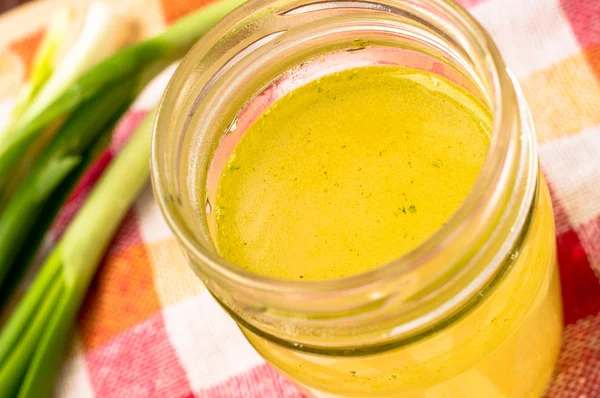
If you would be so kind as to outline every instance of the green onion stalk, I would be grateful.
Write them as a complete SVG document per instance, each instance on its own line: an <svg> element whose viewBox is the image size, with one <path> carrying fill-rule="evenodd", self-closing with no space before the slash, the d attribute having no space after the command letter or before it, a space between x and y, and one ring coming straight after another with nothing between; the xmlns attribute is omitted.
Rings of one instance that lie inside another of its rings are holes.
<svg viewBox="0 0 600 398"><path fill-rule="evenodd" d="M53 388L77 313L104 253L129 208L148 179L151 133L155 112L151 112L141 124L128 143L103 175L53 251L47 258L39 273L0 333L0 397L36 398L51 395Z"/></svg>
<svg viewBox="0 0 600 398"><path fill-rule="evenodd" d="M115 13L108 4L95 2L91 4L83 13L77 12L71 7L63 7L58 10L48 25L46 33L33 59L31 74L28 82L23 86L14 109L11 115L11 121L15 121L25 114L34 114L47 105L54 99L56 95L89 68L116 51L124 41L126 20Z"/></svg>
<svg viewBox="0 0 600 398"><path fill-rule="evenodd" d="M26 239L33 233L43 209L43 218L52 220L66 196L64 192L73 188L64 181L76 182L78 176L84 168L90 149L98 146L98 142L106 142L105 137L141 91L162 69L184 55L195 42L211 27L234 8L243 3L243 0L224 0L205 7L181 20L156 37L122 50L93 67L70 84L45 106L38 106L24 110L3 134L0 140L0 184L19 167L18 163L36 144L47 127L61 118L67 118L36 160L25 178L18 182L0 210L0 290L4 289L7 277L14 273L14 267L23 268L26 264L18 263L19 253L36 251L39 240ZM45 206L52 199L53 206Z"/></svg>
<svg viewBox="0 0 600 398"><path fill-rule="evenodd" d="M80 174L82 170L80 166L85 158L84 154L88 148L93 147L95 142L111 131L117 119L129 106L132 100L131 93L131 83L126 82L120 86L108 89L103 93L87 101L74 112L38 159L9 201L0 220L0 264L6 265L0 269L0 281L4 281L12 263L39 217L42 210L49 211L44 205L67 177L73 173ZM59 203L52 210L55 214L59 209ZM63 191L70 191L70 187L63 187ZM72 178L72 183L76 183L76 178ZM112 119L106 120L112 115Z"/></svg>
<svg viewBox="0 0 600 398"><path fill-rule="evenodd" d="M11 130L11 126L22 118L27 118L50 104L58 95L84 72L119 49L125 41L128 35L127 23L130 19L117 15L106 3L93 3L82 12L66 6L59 8L47 26L43 39L35 54L29 79L21 88L8 122L8 127L0 131L0 141ZM0 183L0 210L4 207L5 202L9 200L40 154L61 125L63 120L58 120L42 130L25 155L18 160L18 166L12 166L10 174Z"/></svg>
<svg viewBox="0 0 600 398"><path fill-rule="evenodd" d="M40 109L36 108L34 112L24 112L18 120L10 126L0 142L0 178L9 173L11 168L26 151L43 128L49 123L73 110L84 101L95 95L104 88L124 82L128 79L135 79L134 89L138 92L164 67L183 56L196 41L210 28L232 10L245 1L243 0L223 0L205 7L177 22L158 36L123 50L96 65L57 95L56 99Z"/></svg>

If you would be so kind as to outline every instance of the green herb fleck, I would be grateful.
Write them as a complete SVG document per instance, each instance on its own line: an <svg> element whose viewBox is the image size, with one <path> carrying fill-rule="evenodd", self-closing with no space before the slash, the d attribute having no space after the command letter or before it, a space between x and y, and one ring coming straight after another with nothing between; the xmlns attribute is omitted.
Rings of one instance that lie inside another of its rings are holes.
<svg viewBox="0 0 600 398"><path fill-rule="evenodd" d="M360 48L364 48L368 46L371 42L363 39L354 39L353 41L352 39L352 44L356 47Z"/></svg>
<svg viewBox="0 0 600 398"><path fill-rule="evenodd" d="M439 163L434 161L433 163L432 161L432 165L437 168L440 168L440 164Z"/></svg>
<svg viewBox="0 0 600 398"><path fill-rule="evenodd" d="M300 275L300 279L303 279L304 278L303 275Z"/></svg>
<svg viewBox="0 0 600 398"><path fill-rule="evenodd" d="M241 166L239 165L230 165L229 168L229 170L236 171L234 170L239 170Z"/></svg>
<svg viewBox="0 0 600 398"><path fill-rule="evenodd" d="M356 376L356 371L352 370L351 372L350 370L350 374L354 376L355 374Z"/></svg>
<svg viewBox="0 0 600 398"><path fill-rule="evenodd" d="M415 213L417 210L415 206L414 205L410 205L408 209L409 213Z"/></svg>

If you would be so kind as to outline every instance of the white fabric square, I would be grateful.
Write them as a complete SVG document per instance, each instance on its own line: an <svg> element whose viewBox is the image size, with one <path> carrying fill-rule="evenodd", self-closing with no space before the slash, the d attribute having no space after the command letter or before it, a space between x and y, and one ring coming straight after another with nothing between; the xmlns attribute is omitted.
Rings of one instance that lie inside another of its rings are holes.
<svg viewBox="0 0 600 398"><path fill-rule="evenodd" d="M187 375L192 391L196 392L218 384L264 363L262 359L247 341L234 322L216 302L210 294L207 292L164 308L163 313L166 328L172 344Z"/></svg>
<svg viewBox="0 0 600 398"><path fill-rule="evenodd" d="M135 204L135 209L138 220L140 232L145 243L152 243L167 239L172 239L173 235L163 217L159 207L154 198L151 185L148 183L141 193Z"/></svg>
<svg viewBox="0 0 600 398"><path fill-rule="evenodd" d="M594 218L600 214L600 201L598 201L598 195L600 191L600 145L600 126L587 129L578 134L544 143L539 148L541 162L554 188L560 202L571 221L576 227Z"/></svg>
<svg viewBox="0 0 600 398"><path fill-rule="evenodd" d="M146 87L136 99L133 105L133 109L152 109L160 100L165 89L180 62L176 62L169 66L153 79L150 84Z"/></svg>
<svg viewBox="0 0 600 398"><path fill-rule="evenodd" d="M580 52L580 48L567 19L560 7L559 0L514 0L510 1L502 0L487 0L469 9L490 34L499 48L506 64L520 79L534 72L548 67L555 63Z"/></svg>
<svg viewBox="0 0 600 398"><path fill-rule="evenodd" d="M80 398L93 397L94 395L93 389L90 381L83 351L79 339L75 338L75 343L71 347L68 357L62 366L62 370L55 386L54 394L57 398L66 397L76 397Z"/></svg>

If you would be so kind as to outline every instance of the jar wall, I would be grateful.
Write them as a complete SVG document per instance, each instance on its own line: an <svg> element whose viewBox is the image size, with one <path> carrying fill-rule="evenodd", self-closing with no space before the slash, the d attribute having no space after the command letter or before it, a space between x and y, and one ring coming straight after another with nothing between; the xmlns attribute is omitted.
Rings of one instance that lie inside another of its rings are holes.
<svg viewBox="0 0 600 398"><path fill-rule="evenodd" d="M442 0L397 0L340 2L292 0L268 1L249 2L206 35L183 61L170 84L160 106L153 146L153 181L157 199L194 270L225 309L238 321L250 341L268 361L302 386L336 396L391 397L539 397L549 378L557 354L562 325L559 287L556 269L552 212L546 184L538 174L533 131L524 101L518 94L493 44L470 17L455 5ZM220 256L211 239L210 169L221 144L243 134L244 124L240 111L272 86L281 90L287 80L300 85L312 61L324 73L332 45L348 59L335 68L366 65L359 57L372 62L376 53L392 57L395 64L431 71L452 80L488 104L494 120L490 152L475 188L450 221L426 243L403 257L368 274L316 285L261 278L243 271ZM376 354L369 354L370 347L379 347ZM345 349L354 356L342 356Z"/></svg>
<svg viewBox="0 0 600 398"><path fill-rule="evenodd" d="M562 325L562 312L559 281L555 257L554 222L549 194L543 177L539 184L539 191L528 232L518 251L518 255L498 284L475 309L459 320L433 335L392 350L374 355L347 357L308 354L279 346L243 329L248 339L263 357L291 379L305 386L317 396L342 396L417 398L470 397L540 397L550 378L559 349Z"/></svg>

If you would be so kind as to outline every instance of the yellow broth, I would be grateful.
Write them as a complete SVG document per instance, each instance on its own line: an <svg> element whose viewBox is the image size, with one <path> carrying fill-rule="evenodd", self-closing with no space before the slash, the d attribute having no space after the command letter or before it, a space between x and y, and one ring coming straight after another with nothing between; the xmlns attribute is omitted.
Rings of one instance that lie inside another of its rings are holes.
<svg viewBox="0 0 600 398"><path fill-rule="evenodd" d="M220 179L216 202L217 243L221 255L241 267L258 274L281 279L319 280L340 278L364 272L391 261L413 249L443 225L466 197L479 173L489 145L490 118L482 106L470 95L436 76L415 70L386 66L351 69L321 78L293 91L277 101L252 124L235 148Z"/></svg>

